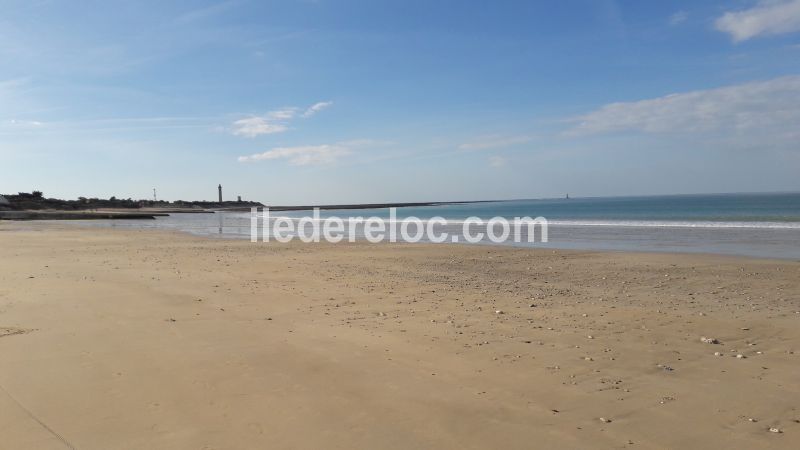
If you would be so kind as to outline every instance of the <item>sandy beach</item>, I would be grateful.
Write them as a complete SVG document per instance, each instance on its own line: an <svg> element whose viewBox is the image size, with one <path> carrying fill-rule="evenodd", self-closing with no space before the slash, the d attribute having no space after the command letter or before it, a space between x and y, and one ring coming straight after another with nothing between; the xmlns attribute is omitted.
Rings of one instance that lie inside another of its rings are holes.
<svg viewBox="0 0 800 450"><path fill-rule="evenodd" d="M575 252L432 244L261 244L141 230L85 229L73 226L1 223L0 238L0 449L113 449L394 448L635 448L799 448L800 444L800 270L799 262L696 255Z"/></svg>

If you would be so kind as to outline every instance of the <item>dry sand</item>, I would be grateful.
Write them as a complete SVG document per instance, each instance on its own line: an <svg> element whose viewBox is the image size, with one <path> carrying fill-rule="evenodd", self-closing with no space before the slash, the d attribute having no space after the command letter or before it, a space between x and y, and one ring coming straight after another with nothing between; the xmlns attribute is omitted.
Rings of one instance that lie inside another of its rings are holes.
<svg viewBox="0 0 800 450"><path fill-rule="evenodd" d="M800 262L705 256L564 252L449 245L269 244L203 239L169 233L0 223L0 449L110 449L411 448L800 448ZM700 342L702 337L719 340L718 344Z"/></svg>

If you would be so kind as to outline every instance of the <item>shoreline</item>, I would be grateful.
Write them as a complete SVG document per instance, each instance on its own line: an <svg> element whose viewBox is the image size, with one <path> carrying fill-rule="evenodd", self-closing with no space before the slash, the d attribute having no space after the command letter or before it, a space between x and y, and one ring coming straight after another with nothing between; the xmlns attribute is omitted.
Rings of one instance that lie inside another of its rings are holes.
<svg viewBox="0 0 800 450"><path fill-rule="evenodd" d="M740 232L738 228L726 228L711 230L699 228L687 228L686 231L695 234L700 232L707 233L714 231L717 240L704 243L701 239L693 246L689 246L679 240L662 242L657 246L650 242L641 242L641 237L648 237L652 240L651 227L639 229L643 231L625 238L610 235L602 236L592 235L593 240L586 240L588 230L613 230L613 227L571 227L570 234L578 232L579 239L561 240L556 233L562 229L562 225L551 225L551 241L547 244L507 243L500 244L487 242L467 243L462 240L454 244L509 248L529 248L541 251L554 250L597 252L608 252L701 255L714 255L787 261L800 261L800 252L784 248L759 248L747 247L755 243L740 242L741 248L730 248L719 244L733 238L732 233ZM140 228L150 230L162 230L175 231L192 236L209 239L242 240L249 240L249 234L232 233L223 229L249 229L249 222L236 225L224 222L202 223L191 225L184 222L175 222L171 226L153 227L145 226ZM752 237L759 239L762 244L770 238L764 232L784 234L783 240L789 239L788 233L799 233L794 229L759 229L760 234ZM113 223L72 221L68 225L92 228L119 228L119 224ZM132 223L121 228L137 229L137 225ZM363 241L364 237L357 237L357 241ZM449 240L442 244L453 245ZM431 243L423 240L419 243ZM719 240L720 234L725 239ZM636 227L625 227L630 230ZM37 223L33 221L26 224ZM602 240L608 238L607 242Z"/></svg>
<svg viewBox="0 0 800 450"><path fill-rule="evenodd" d="M8 221L4 223L12 228L3 229L4 222L0 221L0 232L32 232L81 230L85 231L100 230L118 233L152 233L194 239L200 242L209 241L240 243L266 248L271 245L281 247L288 246L309 247L320 246L325 248L382 246L435 247L480 248L501 251L526 251L534 253L573 255L637 255L654 257L669 256L706 259L715 259L747 262L800 263L799 259L787 257L767 257L742 254L680 251L662 251L615 249L594 249L559 247L534 247L522 245L487 243L447 242L436 243L425 241L411 243L399 242L383 242L371 243L364 239L359 239L355 242L342 241L337 243L319 242L304 243L297 238L288 243L281 243L276 241L252 243L249 238L215 234L195 234L184 230L161 228L136 228L100 227L90 226L95 220L75 220L63 221L63 228L59 221L41 220L31 220L29 221Z"/></svg>

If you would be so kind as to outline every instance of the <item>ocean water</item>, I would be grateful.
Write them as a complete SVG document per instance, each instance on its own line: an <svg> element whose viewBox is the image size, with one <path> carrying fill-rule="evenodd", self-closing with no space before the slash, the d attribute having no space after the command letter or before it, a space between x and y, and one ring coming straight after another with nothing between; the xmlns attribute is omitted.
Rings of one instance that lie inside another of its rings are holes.
<svg viewBox="0 0 800 450"><path fill-rule="evenodd" d="M775 194L734 194L521 200L397 208L397 220L412 216L425 220L437 216L448 220L448 225L440 229L458 235L466 218L475 217L487 220L497 216L512 219L516 217L545 217L549 225L549 243L508 242L507 245L570 249L709 253L753 256L800 260L800 193L779 193ZM110 221L95 224L101 226L174 229L200 235L250 239L250 213L217 213L213 214L178 214L149 221ZM320 217L372 217L389 218L389 209L321 210ZM273 212L271 217L288 217L295 221L311 215L310 211ZM359 230L356 236L364 237Z"/></svg>

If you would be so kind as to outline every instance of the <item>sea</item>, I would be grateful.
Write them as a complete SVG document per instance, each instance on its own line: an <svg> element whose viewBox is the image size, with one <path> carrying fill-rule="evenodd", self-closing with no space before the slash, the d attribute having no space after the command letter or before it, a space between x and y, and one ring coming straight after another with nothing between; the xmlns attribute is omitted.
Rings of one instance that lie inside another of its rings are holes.
<svg viewBox="0 0 800 450"><path fill-rule="evenodd" d="M541 242L540 235L534 242L509 240L500 245L508 245L539 248L620 251L706 253L800 260L800 193L747 193L743 194L717 194L510 200L396 208L396 223L410 216L424 220L436 217L446 218L448 224L438 229L453 235L460 234L465 220L473 216L487 221L495 216L512 220L517 217L546 218L548 225L548 242ZM156 228L176 230L203 236L239 239L251 239L251 214L247 212L218 212L206 214L174 214L151 221L131 220L99 221L90 225L124 228ZM389 208L347 210L321 210L320 219L336 216L345 219L354 217L390 219ZM312 211L270 211L272 221L282 217L294 222L311 215ZM354 233L357 239L364 239L363 230L359 229ZM495 244L486 237L477 244ZM473 228L473 234L486 230ZM454 242L449 237L445 242Z"/></svg>

